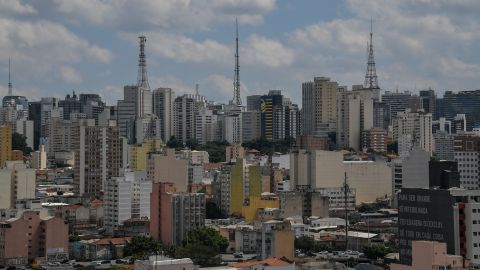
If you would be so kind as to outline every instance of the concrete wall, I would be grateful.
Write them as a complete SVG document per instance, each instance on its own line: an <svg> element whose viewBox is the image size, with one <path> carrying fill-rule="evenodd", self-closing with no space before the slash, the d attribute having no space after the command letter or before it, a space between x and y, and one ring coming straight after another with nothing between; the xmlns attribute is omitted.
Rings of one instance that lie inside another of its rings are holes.
<svg viewBox="0 0 480 270"><path fill-rule="evenodd" d="M167 149L167 155L158 154L152 156L150 162L153 162L153 166L149 166L149 170L154 170L148 174L153 176L153 182L169 182L174 183L175 187L178 192L187 192L188 176L188 172L187 168L188 164L188 161L184 159L175 159L175 149Z"/></svg>
<svg viewBox="0 0 480 270"><path fill-rule="evenodd" d="M364 202L370 202L374 201L378 198L392 195L392 171L385 161L354 161L350 162L344 162L345 168L347 175L347 180L350 187L356 189L356 204L358 205Z"/></svg>

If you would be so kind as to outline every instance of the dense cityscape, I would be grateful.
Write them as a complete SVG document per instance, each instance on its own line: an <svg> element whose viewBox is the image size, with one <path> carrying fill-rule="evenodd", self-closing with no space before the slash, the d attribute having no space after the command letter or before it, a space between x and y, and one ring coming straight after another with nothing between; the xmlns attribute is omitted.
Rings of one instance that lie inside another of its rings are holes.
<svg viewBox="0 0 480 270"><path fill-rule="evenodd" d="M235 25L231 101L208 100L197 85L193 93L175 94L179 90L168 86L150 85L147 73L149 46L147 35L138 35L138 50L124 53L138 55L137 83L123 87L123 98L112 104L103 99L101 92L67 92L64 97L48 96L37 99L17 94L10 72L14 58L3 64L8 67L7 95L3 96L0 114L0 269L111 269L160 270L164 269L261 270L368 269L416 270L429 269L480 269L480 90L447 91L441 96L433 89L405 91L382 89L382 78L377 75L374 24L372 19L369 32L364 77L357 80L363 84L343 86L341 74L330 77L320 75L298 84L301 94L301 104L296 104L281 88L245 95L241 79L238 21Z"/></svg>

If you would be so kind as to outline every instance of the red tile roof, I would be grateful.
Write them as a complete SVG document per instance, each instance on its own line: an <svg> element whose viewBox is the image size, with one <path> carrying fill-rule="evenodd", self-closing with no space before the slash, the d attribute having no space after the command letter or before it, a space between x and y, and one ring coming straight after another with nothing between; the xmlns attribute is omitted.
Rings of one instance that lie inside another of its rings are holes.
<svg viewBox="0 0 480 270"><path fill-rule="evenodd" d="M253 261L236 263L232 265L233 267L240 268L249 267L258 265L269 266L287 266L291 264L287 262L276 258L275 257L271 257L261 261Z"/></svg>
<svg viewBox="0 0 480 270"><path fill-rule="evenodd" d="M121 237L117 238L106 238L100 239L95 242L96 245L109 245L110 243L114 245L120 245L125 244L132 238L130 237Z"/></svg>

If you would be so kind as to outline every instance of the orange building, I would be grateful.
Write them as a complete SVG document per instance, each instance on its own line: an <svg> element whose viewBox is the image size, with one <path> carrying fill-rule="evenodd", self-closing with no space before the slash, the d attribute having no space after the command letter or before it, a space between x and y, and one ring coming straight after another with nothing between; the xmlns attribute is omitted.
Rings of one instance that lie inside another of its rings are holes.
<svg viewBox="0 0 480 270"><path fill-rule="evenodd" d="M4 166L4 165L6 161L11 159L12 151L12 133L11 126L6 124L2 124L1 126L0 124L0 166Z"/></svg>

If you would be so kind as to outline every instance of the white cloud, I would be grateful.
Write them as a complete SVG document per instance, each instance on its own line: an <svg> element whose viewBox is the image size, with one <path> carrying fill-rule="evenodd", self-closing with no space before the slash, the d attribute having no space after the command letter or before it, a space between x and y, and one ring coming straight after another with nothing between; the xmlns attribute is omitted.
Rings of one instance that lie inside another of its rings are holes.
<svg viewBox="0 0 480 270"><path fill-rule="evenodd" d="M16 0L0 0L0 14L7 16L14 14L34 14L38 12L30 5L21 3L20 1Z"/></svg>
<svg viewBox="0 0 480 270"><path fill-rule="evenodd" d="M63 80L68 83L79 83L83 81L83 79L80 73L74 68L70 66L62 66L60 69L60 75Z"/></svg>
<svg viewBox="0 0 480 270"><path fill-rule="evenodd" d="M246 63L254 65L260 65L272 68L286 67L292 64L295 58L295 52L291 49L284 46L281 42L261 36L257 35L252 35L248 40L246 47L242 50Z"/></svg>

